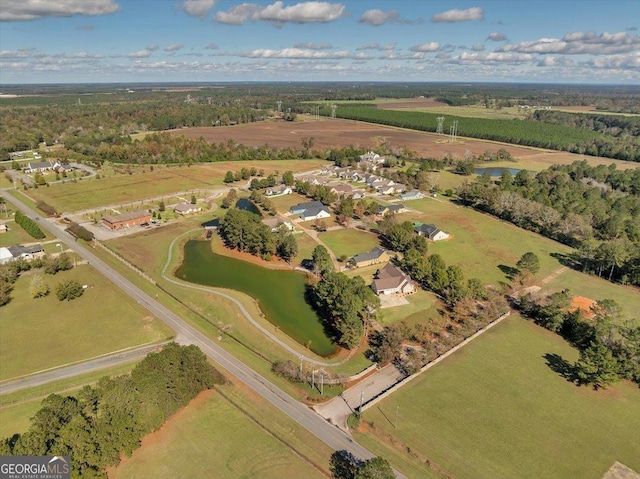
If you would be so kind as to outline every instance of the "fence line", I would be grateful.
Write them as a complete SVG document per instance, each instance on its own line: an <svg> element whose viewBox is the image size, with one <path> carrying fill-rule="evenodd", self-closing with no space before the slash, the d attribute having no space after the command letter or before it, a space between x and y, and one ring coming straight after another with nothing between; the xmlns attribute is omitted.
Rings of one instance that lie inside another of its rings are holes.
<svg viewBox="0 0 640 479"><path fill-rule="evenodd" d="M142 277L154 285L156 285L156 281L149 276L142 270L138 267L131 263L119 254L97 240L93 243L99 246L104 250L119 260Z"/></svg>

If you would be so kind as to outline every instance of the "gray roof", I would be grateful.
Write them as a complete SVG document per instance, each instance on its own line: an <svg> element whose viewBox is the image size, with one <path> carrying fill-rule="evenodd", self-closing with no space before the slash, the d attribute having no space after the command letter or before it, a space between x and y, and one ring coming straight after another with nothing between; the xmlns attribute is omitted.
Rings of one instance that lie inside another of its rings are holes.
<svg viewBox="0 0 640 479"><path fill-rule="evenodd" d="M356 263L367 261L371 261L379 258L385 251L385 250L379 247L374 247L371 251L364 253L356 255L351 259Z"/></svg>
<svg viewBox="0 0 640 479"><path fill-rule="evenodd" d="M27 246L23 246L18 244L19 245L14 245L7 248L11 253L15 257L21 256L23 254L33 254L38 253L43 251L42 245L38 244L31 245Z"/></svg>
<svg viewBox="0 0 640 479"><path fill-rule="evenodd" d="M427 237L431 239L434 236L440 231L434 224L424 224L422 225L414 228L414 230L418 233L420 233Z"/></svg>
<svg viewBox="0 0 640 479"><path fill-rule="evenodd" d="M29 168L32 169L52 168L54 164L49 161L45 161L43 162L29 162Z"/></svg>
<svg viewBox="0 0 640 479"><path fill-rule="evenodd" d="M418 190L416 189L407 192L400 195L400 198L409 198L419 196L419 195L424 196L424 194Z"/></svg>
<svg viewBox="0 0 640 479"><path fill-rule="evenodd" d="M324 205L319 201L308 202L300 203L291 207L290 210L293 214L305 212L310 209L324 208ZM310 216L310 214L307 215Z"/></svg>
<svg viewBox="0 0 640 479"><path fill-rule="evenodd" d="M187 203L181 203L176 205L175 204L174 211L180 212L197 211L201 209L199 206L193 204Z"/></svg>
<svg viewBox="0 0 640 479"><path fill-rule="evenodd" d="M330 214L330 211L322 204L323 203L317 202L321 204L317 205L313 205L312 207L306 209L302 212L300 214L301 216L308 217L316 216L322 211L324 211Z"/></svg>

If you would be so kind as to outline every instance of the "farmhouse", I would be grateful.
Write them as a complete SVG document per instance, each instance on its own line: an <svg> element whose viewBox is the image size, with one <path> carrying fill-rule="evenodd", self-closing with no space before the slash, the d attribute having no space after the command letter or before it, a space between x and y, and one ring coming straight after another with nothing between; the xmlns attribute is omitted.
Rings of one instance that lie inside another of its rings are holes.
<svg viewBox="0 0 640 479"><path fill-rule="evenodd" d="M383 249L379 247L375 247L370 251L365 253L359 254L355 256L350 259L349 263L356 267L365 267L370 265L388 261L390 260L388 253Z"/></svg>
<svg viewBox="0 0 640 479"><path fill-rule="evenodd" d="M195 213L201 211L200 207L196 205L188 203L181 203L174 206L174 212L181 215L186 215Z"/></svg>
<svg viewBox="0 0 640 479"><path fill-rule="evenodd" d="M293 190L290 186L282 185L277 185L279 186L270 187L266 189L265 194L268 196L279 196L283 195L292 194Z"/></svg>
<svg viewBox="0 0 640 479"><path fill-rule="evenodd" d="M273 217L271 218L266 218L262 220L262 223L266 225L270 228L272 232L274 232L283 225L287 230L291 231L295 228L292 223L283 219L279 217Z"/></svg>
<svg viewBox="0 0 640 479"><path fill-rule="evenodd" d="M293 214L298 214L302 221L306 221L318 219L327 218L331 216L331 214L327 207L319 201L313 201L298 204L291 207L289 211Z"/></svg>
<svg viewBox="0 0 640 479"><path fill-rule="evenodd" d="M399 199L403 201L416 200L425 198L424 194L418 190L415 189L408 192L404 193L399 196Z"/></svg>
<svg viewBox="0 0 640 479"><path fill-rule="evenodd" d="M439 241L448 239L450 236L450 234L439 229L433 224L421 224L423 225L415 226L414 231L419 235L424 236L429 239L433 241Z"/></svg>
<svg viewBox="0 0 640 479"><path fill-rule="evenodd" d="M151 220L151 215L148 211L142 210L116 215L109 215L102 218L103 225L108 228L114 231L150 222Z"/></svg>
<svg viewBox="0 0 640 479"><path fill-rule="evenodd" d="M372 287L374 291L377 295L402 294L409 294L415 292L415 287L409 276L397 267L389 263L385 267L377 271L375 277Z"/></svg>

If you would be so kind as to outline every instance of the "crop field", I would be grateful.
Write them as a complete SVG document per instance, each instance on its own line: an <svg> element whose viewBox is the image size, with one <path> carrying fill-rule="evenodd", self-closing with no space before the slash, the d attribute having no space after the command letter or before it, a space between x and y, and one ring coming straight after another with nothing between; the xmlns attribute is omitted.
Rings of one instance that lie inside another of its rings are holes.
<svg viewBox="0 0 640 479"><path fill-rule="evenodd" d="M114 479L193 477L206 477L212 479L240 479L249 478L280 479L284 477L318 479L327 477L329 457L333 451L277 409L264 401L257 401L250 392L236 390L242 386L224 386L219 389L243 410L236 407L216 391L205 391L184 408L171 417L160 430L144 437L141 448L134 452L131 458L127 458L108 476Z"/></svg>
<svg viewBox="0 0 640 479"><path fill-rule="evenodd" d="M524 113L516 107L507 107L499 109L489 108L479 105L451 106L445 103L436 101L432 98L415 98L413 99L405 99L394 101L381 101L377 98L373 103L377 105L378 109L383 109L405 111L415 111L433 113L445 116L450 115L474 118L505 119L521 119L526 117L526 113Z"/></svg>
<svg viewBox="0 0 640 479"><path fill-rule="evenodd" d="M550 364L563 359L571 363L577 359L577 352L558 336L515 315L362 414L365 424L356 435L356 439L377 454L392 458L400 456L413 462L430 460L431 468L460 479L539 479L600 479L614 461L619 461L635 470L640 470L640 430L637 419L640 415L640 389L626 381L602 392L573 385L551 369ZM414 477L426 477L429 470Z"/></svg>
<svg viewBox="0 0 640 479"><path fill-rule="evenodd" d="M496 151L500 148L504 148L510 152L512 156L525 162L529 160L548 165L557 164L568 164L585 158L592 165L616 163L620 169L639 167L638 163L594 157L530 147L517 146L485 140L462 138L456 143L447 143L447 138L432 133L415 131L388 126L349 120L324 118L300 122L269 122L246 124L227 127L202 127L173 130L168 133L176 135L183 135L189 138L197 138L201 136L211 142L219 143L232 139L241 144L258 147L267 144L273 147L300 147L302 139L311 137L315 138L314 149L329 149L337 147L354 146L365 148L375 148L383 138L396 148L405 146L425 157L441 158L447 154L459 158L463 158L467 150L476 156L490 149Z"/></svg>
<svg viewBox="0 0 640 479"><path fill-rule="evenodd" d="M59 211L69 212L109 205L114 205L182 191L220 187L227 171L238 171L241 167L253 166L265 170L265 174L288 171L304 171L318 168L327 162L320 160L284 160L264 162L225 162L201 164L188 167L156 167L153 172L144 167L132 168L132 175L125 174L107 178L84 180L54 185L50 187L30 190L28 194L53 206Z"/></svg>
<svg viewBox="0 0 640 479"><path fill-rule="evenodd" d="M56 276L42 275L45 282L52 290L46 298L32 299L29 294L29 284L32 273L23 273L15 284L11 301L3 307L0 316L0 380L18 377L66 364L91 358L123 349L167 339L173 335L170 330L117 288L107 279L87 265L81 265L69 271L59 272ZM54 289L60 281L73 279L88 287L82 297L69 302L57 300Z"/></svg>
<svg viewBox="0 0 640 479"><path fill-rule="evenodd" d="M377 235L371 233L351 228L331 231L319 234L319 239L325 243L339 259L344 254L349 258L357 254L368 252L375 247L380 245Z"/></svg>

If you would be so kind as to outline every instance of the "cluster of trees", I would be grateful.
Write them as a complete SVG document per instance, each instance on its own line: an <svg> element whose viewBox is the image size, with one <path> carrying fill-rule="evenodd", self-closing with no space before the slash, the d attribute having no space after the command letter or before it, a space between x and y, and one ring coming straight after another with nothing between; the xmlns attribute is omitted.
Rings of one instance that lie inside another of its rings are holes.
<svg viewBox="0 0 640 479"><path fill-rule="evenodd" d="M35 222L30 218L19 211L16 211L14 217L15 222L27 232L31 236L36 239L42 239L46 237L46 236Z"/></svg>
<svg viewBox="0 0 640 479"><path fill-rule="evenodd" d="M295 185L296 191L300 194L321 202L326 205L330 205L338 199L337 194L331 191L331 187L323 185L313 185L304 181L297 181Z"/></svg>
<svg viewBox="0 0 640 479"><path fill-rule="evenodd" d="M130 375L101 379L96 386L86 386L75 396L49 395L42 403L41 407L33 417L28 432L3 439L0 443L0 455L48 455L71 456L72 477L107 478L106 468L118 465L123 455L130 456L139 445L142 437L150 432L158 429L175 411L184 406L202 391L224 382L224 378L208 363L203 353L195 346L182 346L171 342L159 353L151 353L133 369Z"/></svg>
<svg viewBox="0 0 640 479"><path fill-rule="evenodd" d="M396 477L390 465L387 460L381 457L375 457L364 461L357 458L345 450L338 450L331 455L330 462L330 470L334 479L393 479Z"/></svg>
<svg viewBox="0 0 640 479"><path fill-rule="evenodd" d="M72 280L66 280L58 284L56 288L56 295L59 301L70 301L74 299L78 298L82 296L84 292L84 288L78 281Z"/></svg>
<svg viewBox="0 0 640 479"><path fill-rule="evenodd" d="M71 259L65 252L55 257L46 256L29 261L19 258L0 266L0 306L7 304L11 299L11 292L15 283L22 272L37 269L43 269L45 274L55 275L57 272L71 269L73 266ZM33 298L45 296L49 293L49 287L38 279L33 285L33 289L29 288Z"/></svg>
<svg viewBox="0 0 640 479"><path fill-rule="evenodd" d="M340 200L336 207L336 219L339 223L344 225L348 224L351 218L359 219L378 214L380 204L374 200L369 200L362 198L356 201L352 196L347 196Z"/></svg>
<svg viewBox="0 0 640 479"><path fill-rule="evenodd" d="M637 116L629 116L593 113L573 113L564 111L552 110L536 110L533 114L532 118L539 121L552 124L585 129L616 137L636 137L640 136L640 118Z"/></svg>
<svg viewBox="0 0 640 479"><path fill-rule="evenodd" d="M317 370L314 374L310 369L301 369L299 365L290 360L283 361L277 360L272 365L272 371L279 376L283 377L295 382L312 384L314 381L319 383L319 376ZM325 384L345 384L349 379L348 375L340 374L335 374L328 371L322 370L322 376Z"/></svg>
<svg viewBox="0 0 640 479"><path fill-rule="evenodd" d="M628 379L640 385L640 323L635 319L623 320L622 309L615 301L608 299L597 301L591 308L591 318L587 319L581 310L570 309L572 299L568 290L563 290L535 300L530 294L520 297L519 306L524 315L532 319L538 324L563 336L580 350L579 360L573 365L565 364L561 371L567 378L581 384L590 385L597 389L606 387L622 379Z"/></svg>
<svg viewBox="0 0 640 479"><path fill-rule="evenodd" d="M54 207L48 204L43 201L40 200L36 202L36 207L42 211L49 216L53 216L57 214L57 213Z"/></svg>
<svg viewBox="0 0 640 479"><path fill-rule="evenodd" d="M499 120L480 118L457 117L448 115L445 119L449 122L459 120L458 134L463 136L559 150L582 154L602 156L632 161L640 161L640 140L636 137L615 137L573 127L554 125L532 120ZM345 105L336 111L338 117L425 131L436 131L438 114L406 111L384 110L373 107Z"/></svg>
<svg viewBox="0 0 640 479"><path fill-rule="evenodd" d="M83 240L88 242L93 241L94 237L93 233L81 225L72 221L71 224L64 230L71 234L75 237Z"/></svg>
<svg viewBox="0 0 640 479"><path fill-rule="evenodd" d="M459 187L457 192L463 203L488 212L522 227L576 247L578 251L574 256L577 268L627 284L640 285L640 196L637 192L640 187L640 173L633 170L618 172L614 166L589 167L585 162L576 162L571 165L553 167L535 175L523 170L514 177L508 171L504 171L498 186L484 176L472 183L465 183Z"/></svg>
<svg viewBox="0 0 640 479"><path fill-rule="evenodd" d="M244 251L259 256L269 261L273 254L289 262L297 253L298 249L296 240L292 233L283 225L274 232L266 225L261 222L261 217L251 212L237 209L230 209L220 221L218 232L227 247Z"/></svg>
<svg viewBox="0 0 640 479"><path fill-rule="evenodd" d="M274 203L267 197L263 194L254 189L249 197L250 201L251 201L260 206L262 210L273 216L277 213L277 209Z"/></svg>
<svg viewBox="0 0 640 479"><path fill-rule="evenodd" d="M367 285L362 277L358 276L351 278L342 273L332 272L326 266L321 280L316 283L312 290L313 302L323 318L327 319L330 325L337 333L337 342L350 350L358 345L370 320L375 318L380 305L380 301L371 288Z"/></svg>
<svg viewBox="0 0 640 479"><path fill-rule="evenodd" d="M428 247L425 237L415 233L413 222L406 221L398 224L396 214L386 214L378 223L378 230L384 238L392 250L407 254L410 250L422 255L426 254Z"/></svg>

